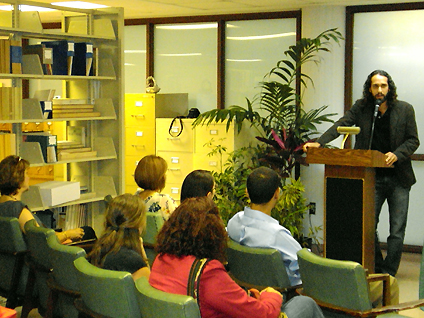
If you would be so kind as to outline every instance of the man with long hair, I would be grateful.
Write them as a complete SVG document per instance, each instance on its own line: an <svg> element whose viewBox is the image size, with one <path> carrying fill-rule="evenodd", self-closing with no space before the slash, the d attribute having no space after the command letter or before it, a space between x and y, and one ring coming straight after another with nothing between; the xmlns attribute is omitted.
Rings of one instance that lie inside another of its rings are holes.
<svg viewBox="0 0 424 318"><path fill-rule="evenodd" d="M387 255L384 260L380 249L377 230L375 241L375 271L388 273L395 277L400 263L406 227L408 210L410 188L416 181L411 162L411 156L419 146L419 142L414 110L410 104L397 99L396 86L390 75L382 70L375 70L368 76L363 88L363 97L354 103L351 109L331 127L315 142L306 143L303 148L306 153L309 147L320 147L338 137L337 126L359 126L362 132L356 136L355 149L367 149L378 150L386 155L386 166L394 169L376 168L375 206L376 230L382 205L387 200L389 208L390 232L387 242ZM374 112L378 106L378 113Z"/></svg>

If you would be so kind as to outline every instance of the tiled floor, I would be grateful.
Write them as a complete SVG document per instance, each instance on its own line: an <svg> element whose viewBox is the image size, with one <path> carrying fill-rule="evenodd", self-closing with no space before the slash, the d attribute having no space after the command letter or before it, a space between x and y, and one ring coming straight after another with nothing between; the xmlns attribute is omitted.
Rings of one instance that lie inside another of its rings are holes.
<svg viewBox="0 0 424 318"><path fill-rule="evenodd" d="M418 298L419 278L420 272L421 254L403 253L402 259L399 270L396 276L398 280L400 294L399 299L401 303L409 301L417 300ZM424 318L424 312L418 308L399 312L403 315L416 318Z"/></svg>
<svg viewBox="0 0 424 318"><path fill-rule="evenodd" d="M404 302L416 300L418 299L418 291L420 270L421 254L404 253L402 259L399 270L397 276L400 292L400 303ZM402 315L407 316L414 318L424 318L424 311L419 309L414 309L400 312ZM36 309L30 312L29 318L40 318L41 316ZM21 307L17 308L18 313L20 313Z"/></svg>

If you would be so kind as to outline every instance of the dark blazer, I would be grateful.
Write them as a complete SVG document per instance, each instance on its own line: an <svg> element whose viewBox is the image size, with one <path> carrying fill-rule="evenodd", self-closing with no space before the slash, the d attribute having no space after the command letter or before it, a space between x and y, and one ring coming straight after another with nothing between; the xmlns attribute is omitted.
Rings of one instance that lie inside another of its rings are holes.
<svg viewBox="0 0 424 318"><path fill-rule="evenodd" d="M419 141L414 109L411 105L403 101L397 100L389 104L390 110L390 137L391 151L397 156L398 160L394 165L395 172L398 179L402 186L409 187L413 185L416 181L412 166L410 157L416 150L419 146ZM355 149L368 149L371 132L374 105L366 104L364 98L356 101L352 108L320 137L317 141L322 145L326 144L339 136L337 129L338 126L356 126L361 128L361 132L356 136Z"/></svg>

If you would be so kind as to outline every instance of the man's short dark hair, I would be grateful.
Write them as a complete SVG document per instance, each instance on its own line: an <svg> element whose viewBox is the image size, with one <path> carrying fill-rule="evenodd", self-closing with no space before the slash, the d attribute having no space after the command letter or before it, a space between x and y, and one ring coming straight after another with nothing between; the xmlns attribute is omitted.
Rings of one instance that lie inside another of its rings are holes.
<svg viewBox="0 0 424 318"><path fill-rule="evenodd" d="M247 190L251 203L257 204L261 204L269 202L272 198L274 194L277 189L281 184L280 178L278 174L273 170L269 168L265 167L259 167L251 172L247 179Z"/></svg>

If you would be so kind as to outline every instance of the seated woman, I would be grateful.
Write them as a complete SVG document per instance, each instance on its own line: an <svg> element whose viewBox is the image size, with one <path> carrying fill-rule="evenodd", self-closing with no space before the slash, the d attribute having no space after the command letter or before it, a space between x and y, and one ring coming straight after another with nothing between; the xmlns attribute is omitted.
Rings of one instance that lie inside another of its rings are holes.
<svg viewBox="0 0 424 318"><path fill-rule="evenodd" d="M192 265L196 259L210 258L197 282L199 293L197 299L200 309L202 318L216 317L227 317L241 318L246 317L275 318L286 315L290 318L301 318L318 317L323 318L322 312L312 299L304 296L296 296L282 306L282 295L270 286L260 292L254 293L257 297L251 297L229 277L224 267L228 236L216 206L210 198L204 196L185 199L165 223L158 235L156 249L159 254L153 264L149 281L152 286L160 290L171 293L187 295L188 282Z"/></svg>
<svg viewBox="0 0 424 318"><path fill-rule="evenodd" d="M25 223L34 218L39 226L43 224L38 217L30 211L26 205L21 201L21 197L24 192L28 190L30 178L27 171L30 165L28 161L17 156L12 155L3 159L0 163L0 190L1 194L0 201L0 216L7 217L15 217L18 219L22 232L25 233L24 228ZM83 239L88 239L95 238L94 232L90 227L86 227L90 229L90 237L84 236L84 229L82 228L72 229L60 232L56 232L58 239L61 243L69 243Z"/></svg>
<svg viewBox="0 0 424 318"><path fill-rule="evenodd" d="M212 175L209 171L205 170L194 170L187 175L184 180L181 189L181 195L180 200L182 203L185 199L193 197L200 197L207 196L212 199L214 195L214 187L215 183Z"/></svg>
<svg viewBox="0 0 424 318"><path fill-rule="evenodd" d="M135 170L134 177L136 183L142 190L136 192L136 195L143 199L146 206L147 212L151 212L160 213L165 221L168 219L170 214L175 210L176 206L175 200L169 195L160 193L165 187L167 167L166 161L161 157L154 155L149 155L142 158L139 162Z"/></svg>
<svg viewBox="0 0 424 318"><path fill-rule="evenodd" d="M146 223L146 218L145 205L140 197L130 194L123 194L112 199L108 204L105 214L105 229L102 235L96 242L91 252L88 254L87 259L95 266L105 269L130 272L134 280L142 276L148 277L150 272L140 233L144 230Z"/></svg>

